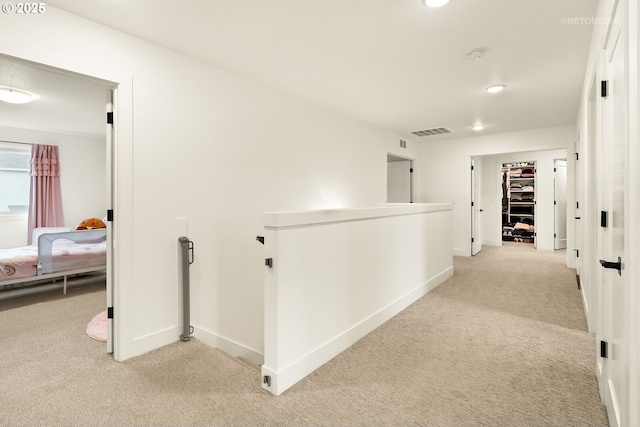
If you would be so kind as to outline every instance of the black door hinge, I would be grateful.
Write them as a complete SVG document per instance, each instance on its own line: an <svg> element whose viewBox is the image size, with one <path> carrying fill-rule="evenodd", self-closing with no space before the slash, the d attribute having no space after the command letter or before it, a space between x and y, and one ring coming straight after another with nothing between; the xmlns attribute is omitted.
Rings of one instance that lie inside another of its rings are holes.
<svg viewBox="0 0 640 427"><path fill-rule="evenodd" d="M576 152L575 154L576 160L577 162L579 159L579 153Z"/></svg>
<svg viewBox="0 0 640 427"><path fill-rule="evenodd" d="M604 358L608 358L608 353L607 349L608 347L608 343L605 341L600 341L600 357Z"/></svg>
<svg viewBox="0 0 640 427"><path fill-rule="evenodd" d="M608 227L607 226L607 211L601 211L601 217L600 226L604 228Z"/></svg>
<svg viewBox="0 0 640 427"><path fill-rule="evenodd" d="M113 319L113 307L108 307L107 310L107 318L109 319Z"/></svg>
<svg viewBox="0 0 640 427"><path fill-rule="evenodd" d="M474 239L472 236L471 241L473 243L474 243Z"/></svg>
<svg viewBox="0 0 640 427"><path fill-rule="evenodd" d="M474 166L472 164L471 166L471 170L473 171L474 170Z"/></svg>
<svg viewBox="0 0 640 427"><path fill-rule="evenodd" d="M114 213L112 209L108 209L110 210L107 210L107 220L108 222L112 222L113 221Z"/></svg>
<svg viewBox="0 0 640 427"><path fill-rule="evenodd" d="M606 98L607 96L607 81L601 81L601 97Z"/></svg>
<svg viewBox="0 0 640 427"><path fill-rule="evenodd" d="M410 173L413 173L414 171L414 169L412 168L410 168Z"/></svg>
<svg viewBox="0 0 640 427"><path fill-rule="evenodd" d="M109 124L113 125L114 123L114 113L112 112L107 112L107 124Z"/></svg>

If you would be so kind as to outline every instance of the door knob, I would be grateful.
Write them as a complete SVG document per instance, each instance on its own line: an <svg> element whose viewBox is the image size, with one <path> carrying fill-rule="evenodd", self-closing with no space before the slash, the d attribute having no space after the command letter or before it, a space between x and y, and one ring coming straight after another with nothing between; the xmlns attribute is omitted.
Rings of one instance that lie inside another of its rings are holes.
<svg viewBox="0 0 640 427"><path fill-rule="evenodd" d="M602 267L610 269L614 269L618 270L618 274L621 275L621 257L618 257L618 261L616 262L611 262L603 260L599 260L600 263Z"/></svg>

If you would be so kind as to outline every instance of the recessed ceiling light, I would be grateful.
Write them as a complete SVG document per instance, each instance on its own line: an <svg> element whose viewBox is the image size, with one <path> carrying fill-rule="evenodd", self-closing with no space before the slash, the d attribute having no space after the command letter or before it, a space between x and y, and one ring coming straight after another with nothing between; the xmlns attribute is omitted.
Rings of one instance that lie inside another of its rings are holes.
<svg viewBox="0 0 640 427"><path fill-rule="evenodd" d="M449 0L422 0L425 5L432 8L435 8L443 6L449 2Z"/></svg>
<svg viewBox="0 0 640 427"><path fill-rule="evenodd" d="M19 89L4 86L0 86L0 100L8 103L17 104L24 104L32 101L38 98L38 96L30 92Z"/></svg>
<svg viewBox="0 0 640 427"><path fill-rule="evenodd" d="M480 124L475 124L477 125L473 125L472 128L475 131L479 131L483 129L484 127L484 125Z"/></svg>
<svg viewBox="0 0 640 427"><path fill-rule="evenodd" d="M497 85L492 85L485 88L485 92L486 91L490 93L494 93L501 92L505 87L505 85L503 84L495 84Z"/></svg>

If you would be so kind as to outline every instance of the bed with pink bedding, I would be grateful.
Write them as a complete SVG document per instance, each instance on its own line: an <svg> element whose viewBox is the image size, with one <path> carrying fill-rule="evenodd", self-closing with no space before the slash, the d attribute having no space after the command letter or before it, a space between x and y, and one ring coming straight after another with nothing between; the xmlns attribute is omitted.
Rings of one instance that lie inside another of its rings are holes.
<svg viewBox="0 0 640 427"><path fill-rule="evenodd" d="M34 229L33 239L34 245L9 249L0 249L0 289L7 288L11 285L26 284L33 282L40 282L44 279L53 279L62 277L64 281L63 288L66 294L66 280L68 276L102 270L106 269L106 229L98 229L75 231L63 228Z"/></svg>

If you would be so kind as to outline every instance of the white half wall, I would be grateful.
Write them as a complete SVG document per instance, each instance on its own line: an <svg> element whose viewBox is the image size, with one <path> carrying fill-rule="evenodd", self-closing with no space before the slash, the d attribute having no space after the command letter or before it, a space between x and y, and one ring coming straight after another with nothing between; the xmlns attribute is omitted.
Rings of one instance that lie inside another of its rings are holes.
<svg viewBox="0 0 640 427"><path fill-rule="evenodd" d="M265 362L262 368L263 388L278 395L350 346L453 274L453 260L451 250L451 204L410 204L375 208L265 214L265 258L271 260L271 267L262 266L265 271Z"/></svg>
<svg viewBox="0 0 640 427"><path fill-rule="evenodd" d="M568 153L572 153L576 138L576 125L569 125L524 131L442 141L428 142L420 144L419 169L419 191L418 198L421 202L438 203L442 202L453 203L453 254L459 256L471 256L471 185L470 170L472 157L498 154L566 149ZM568 185L567 194L568 204L575 203L572 182ZM569 177L572 173L573 162L569 156ZM568 223L568 229L572 229L574 222Z"/></svg>

